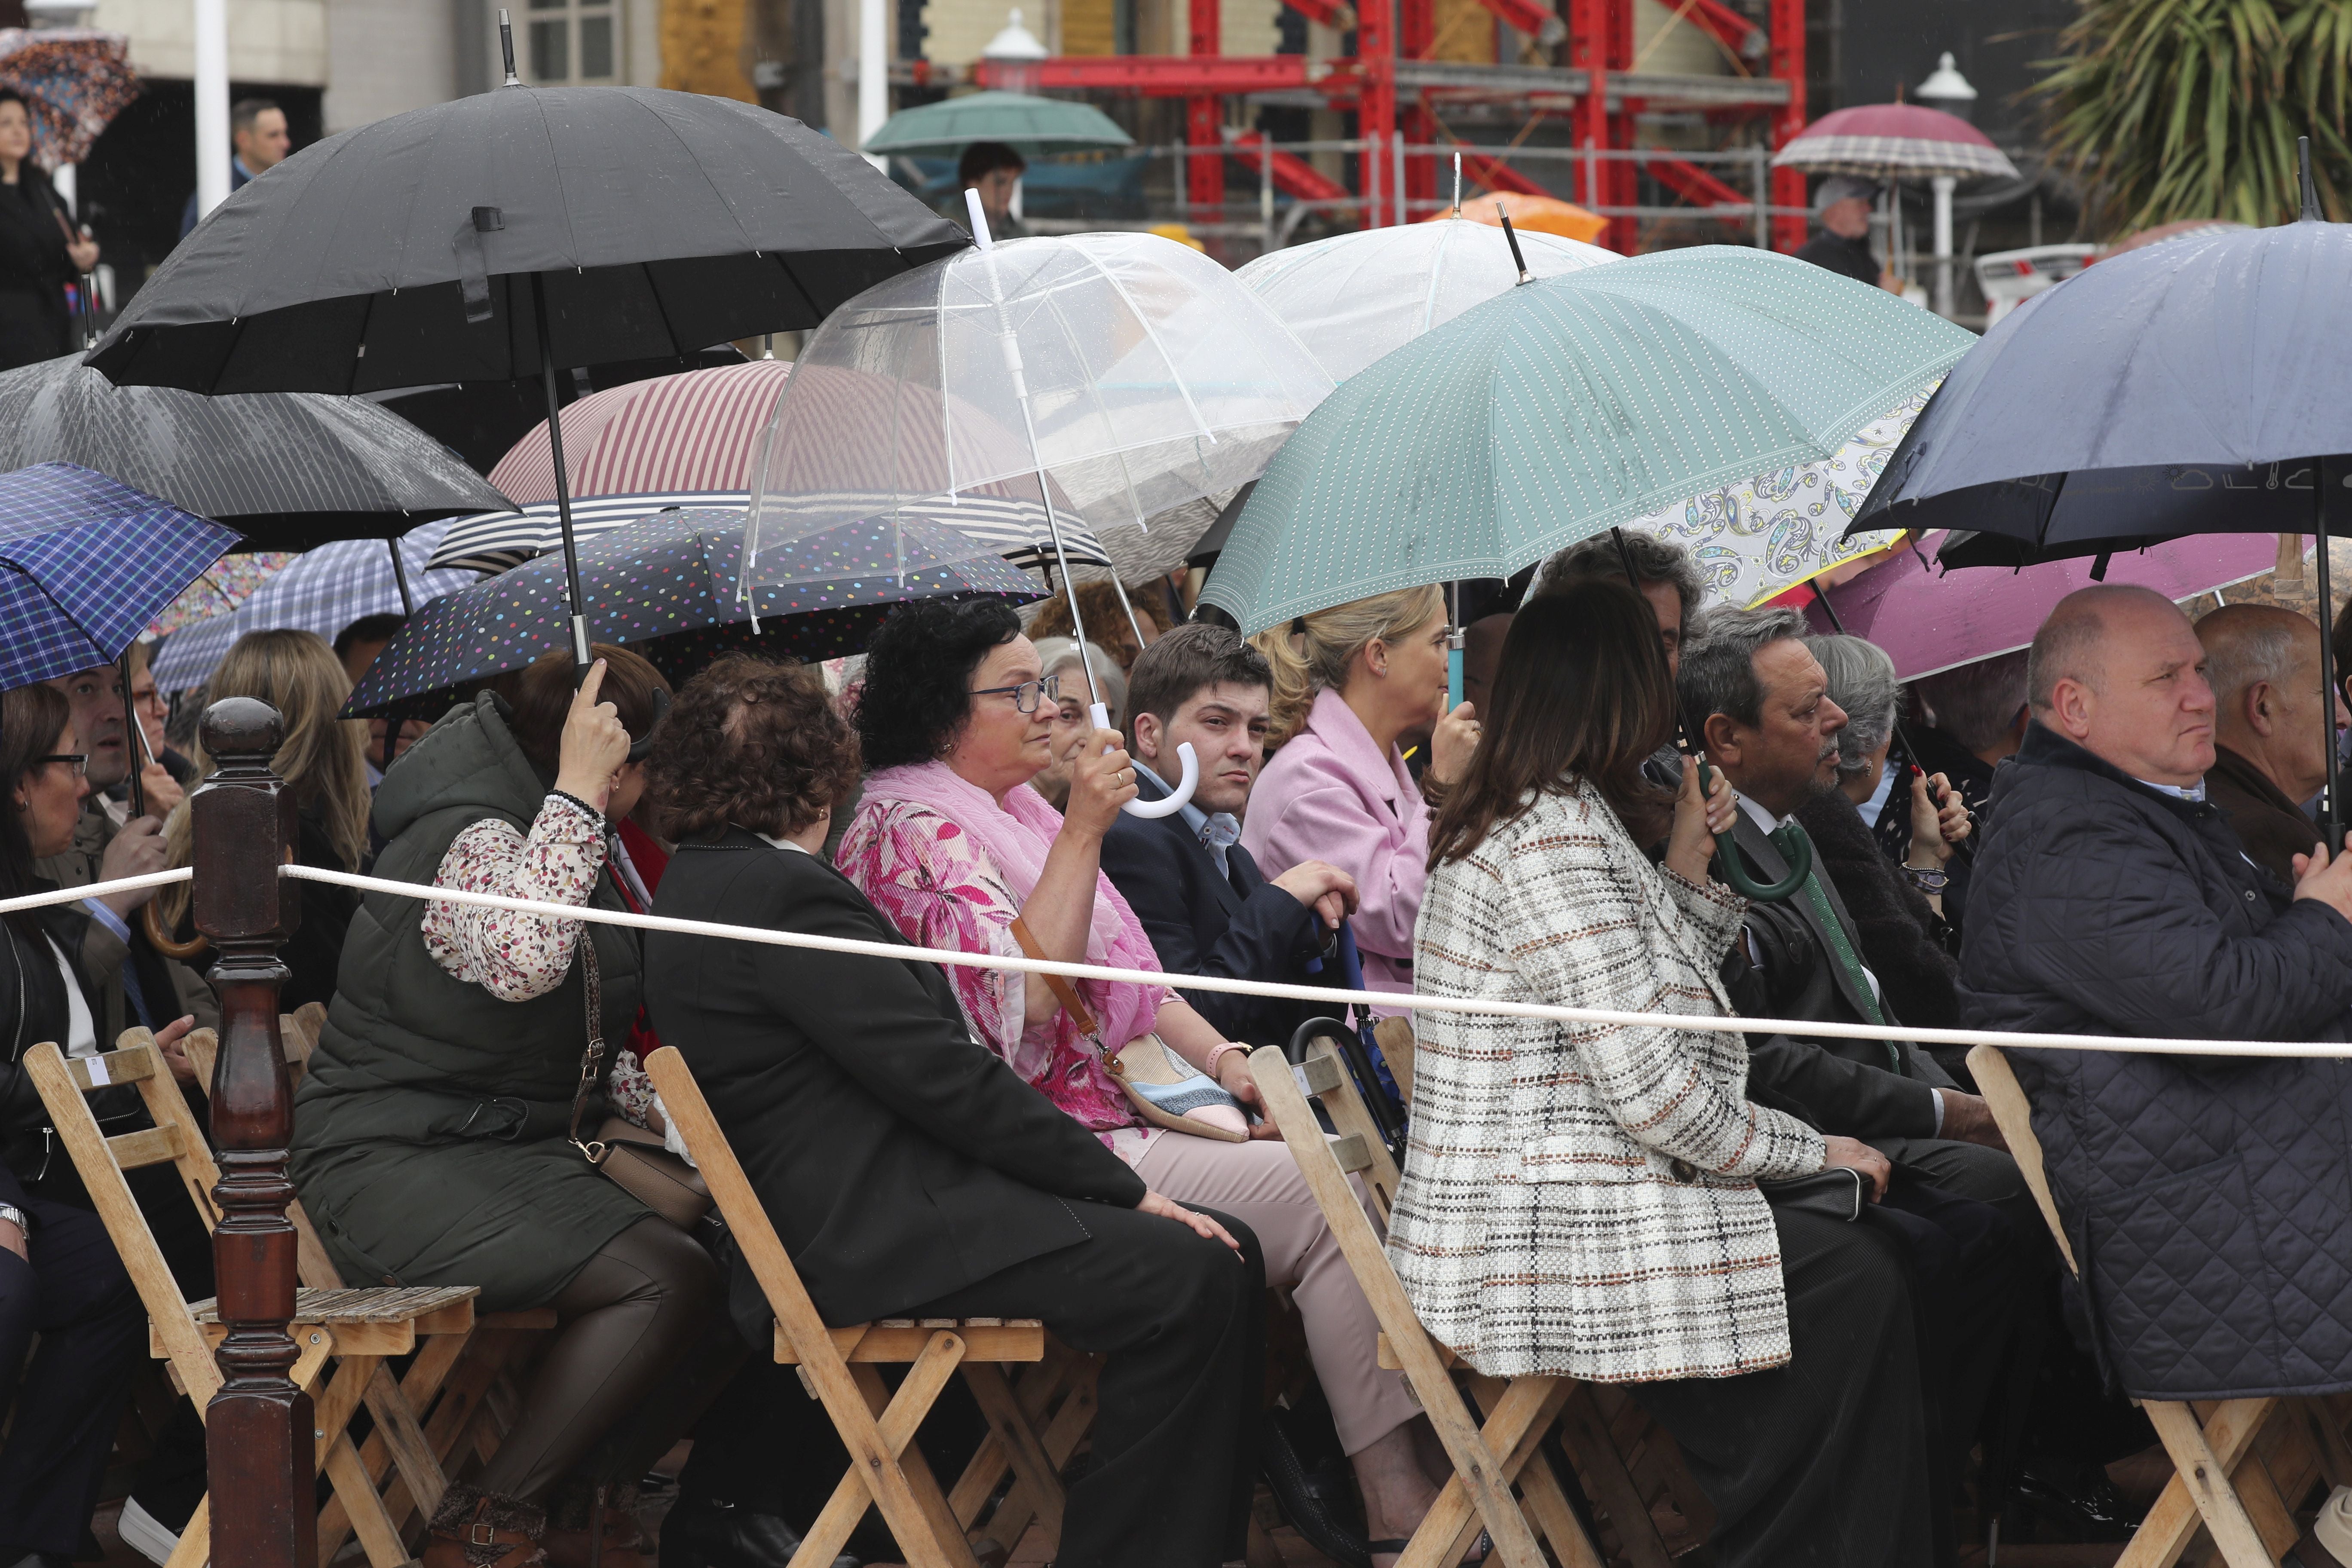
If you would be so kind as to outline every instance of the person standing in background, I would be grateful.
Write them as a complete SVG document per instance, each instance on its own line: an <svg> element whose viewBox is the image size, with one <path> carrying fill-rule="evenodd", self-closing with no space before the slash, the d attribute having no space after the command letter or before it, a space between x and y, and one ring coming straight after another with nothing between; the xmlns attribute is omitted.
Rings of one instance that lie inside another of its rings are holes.
<svg viewBox="0 0 2352 1568"><path fill-rule="evenodd" d="M64 291L78 277L98 265L99 246L76 227L46 174L32 162L33 136L28 102L14 89L0 85L0 371L55 358L71 351L70 320Z"/></svg>
<svg viewBox="0 0 2352 1568"><path fill-rule="evenodd" d="M1815 193L1814 204L1821 229L1794 253L1797 258L1850 278L1899 293L1902 286L1893 273L1884 270L1869 247L1872 209L1883 192L1879 184L1861 177L1842 174L1827 177Z"/></svg>
<svg viewBox="0 0 2352 1568"><path fill-rule="evenodd" d="M961 224L970 221L961 191L976 190L992 239L1020 238L1027 233L1012 209L1026 166L1024 159L1008 144L985 141L967 146L958 163L958 195L950 218Z"/></svg>
<svg viewBox="0 0 2352 1568"><path fill-rule="evenodd" d="M287 118L279 105L267 99L249 98L237 100L231 108L231 139L233 153L230 184L231 194L284 160L291 151ZM179 233L184 239L199 222L196 194L192 191L184 208Z"/></svg>

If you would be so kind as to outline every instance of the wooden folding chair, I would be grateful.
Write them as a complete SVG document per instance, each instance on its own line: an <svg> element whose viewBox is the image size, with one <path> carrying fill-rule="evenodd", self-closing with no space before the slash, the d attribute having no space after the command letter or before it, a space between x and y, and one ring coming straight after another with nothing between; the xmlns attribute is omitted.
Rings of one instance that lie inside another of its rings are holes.
<svg viewBox="0 0 2352 1568"><path fill-rule="evenodd" d="M1399 1568L1454 1568L1485 1529L1506 1568L1546 1568L1535 1531L1539 1528L1565 1568L1601 1568L1601 1561L1548 1464L1532 1463L1544 1434L1564 1409L1576 1385L1563 1377L1470 1378L1486 1423L1475 1422L1448 1371L1454 1358L1426 1333L1388 1261L1383 1246L1280 1048L1266 1046L1251 1054L1251 1068L1267 1112L1281 1132L1381 1327L1382 1363L1402 1371L1455 1468L1399 1560ZM1343 1100L1353 1088L1335 1059L1318 1052L1299 1070L1311 1083L1331 1081L1318 1092ZM1326 1100L1337 1125L1341 1110Z"/></svg>
<svg viewBox="0 0 2352 1568"><path fill-rule="evenodd" d="M218 1218L210 1193L220 1178L204 1139L147 1030L127 1031L116 1051L68 1060L54 1043L38 1044L23 1058L52 1122L150 1313L152 1354L167 1360L175 1381L202 1416L222 1380L213 1351L226 1332L212 1300L190 1304L181 1294L125 1179L125 1171L170 1162L209 1230ZM399 1568L410 1560L375 1486L363 1469L345 1427L389 1356L410 1353L424 1338L428 1347L420 1361L435 1359L441 1340L461 1347L474 1325L474 1288L299 1289L289 1331L300 1353L289 1376L313 1395L317 1432L315 1458L352 1521L373 1568ZM395 1433L394 1449L409 1489L437 1500L446 1483L423 1444L408 1405L388 1401L377 1411L378 1430ZM125 1084L136 1086L155 1125L151 1128L106 1138L83 1097L93 1089ZM196 1568L210 1556L208 1499L185 1526L168 1568ZM320 1385L330 1362L337 1363L331 1381Z"/></svg>
<svg viewBox="0 0 2352 1568"><path fill-rule="evenodd" d="M854 1461L792 1559L793 1568L823 1568L839 1553L869 1505L878 1506L910 1568L977 1568L965 1523L986 1500L958 1488L959 1509L942 1493L912 1438L949 1378L961 1371L991 1425L990 1436L1018 1479L1024 1504L1048 1534L1057 1538L1066 1500L1057 1472L1092 1409L1091 1384L1070 1389L1053 1425L1041 1434L1037 1423L1051 1397L1043 1384L1016 1394L1003 1373L1007 1364L1043 1363L1047 1338L1039 1320L902 1320L827 1328L692 1076L677 1049L664 1047L647 1058L645 1067L776 1315L774 1360L797 1366L803 1385L822 1403ZM887 1389L876 1367L886 1363L908 1368L895 1396ZM1058 1427L1066 1443L1058 1454L1053 1439Z"/></svg>
<svg viewBox="0 0 2352 1568"><path fill-rule="evenodd" d="M476 1314L470 1335L436 1334L396 1383L389 1366L375 1367L363 1392L373 1427L358 1449L359 1464L380 1494L394 1530L406 1533L414 1517L429 1517L450 1479L458 1479L470 1459L487 1460L510 1422L520 1396L512 1383L541 1334L556 1326L551 1309ZM286 1212L298 1235L298 1275L304 1288L338 1292L346 1288L297 1197ZM326 1017L325 1005L313 1002L280 1017L281 1039L292 1085L300 1084ZM339 1495L320 1509L320 1562L330 1563L356 1526ZM186 1039L197 1082L210 1086L219 1047L213 1030L195 1030Z"/></svg>
<svg viewBox="0 0 2352 1568"><path fill-rule="evenodd" d="M2261 1397L2204 1402L2138 1400L2175 1466L2174 1475L2118 1560L2116 1568L2172 1568L2203 1525L2228 1568L2276 1568L2277 1559L2300 1538L2294 1510L2320 1482L2352 1485L2352 1447L2345 1436L2346 1400L2336 1397ZM2032 1125L2030 1102L2002 1051L1981 1044L1969 1051L1967 1063L2072 1272L2080 1269L2050 1187L2041 1148Z"/></svg>

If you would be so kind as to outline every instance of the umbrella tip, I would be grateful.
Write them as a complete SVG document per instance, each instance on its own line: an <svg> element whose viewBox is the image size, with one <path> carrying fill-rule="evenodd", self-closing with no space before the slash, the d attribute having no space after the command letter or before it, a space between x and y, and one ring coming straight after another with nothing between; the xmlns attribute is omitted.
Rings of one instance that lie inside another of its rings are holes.
<svg viewBox="0 0 2352 1568"><path fill-rule="evenodd" d="M974 187L966 187L964 194L972 237L979 248L985 252L992 248L992 239L978 190Z"/></svg>
<svg viewBox="0 0 2352 1568"><path fill-rule="evenodd" d="M1462 196L1462 154L1457 151L1453 153L1453 216L1457 218L1461 216Z"/></svg>
<svg viewBox="0 0 2352 1568"><path fill-rule="evenodd" d="M518 86L521 84L516 71L516 60L511 24L508 9L502 6L498 13L498 21L504 69L503 86Z"/></svg>
<svg viewBox="0 0 2352 1568"><path fill-rule="evenodd" d="M2300 218L2305 221L2321 221L2323 216L2316 195L2312 163L2310 138L2306 135L2298 138L2298 166L2301 206Z"/></svg>
<svg viewBox="0 0 2352 1568"><path fill-rule="evenodd" d="M1519 244L1504 203L1497 199L1495 205L1517 272L1517 284L1524 285L1533 280L1526 266Z"/></svg>

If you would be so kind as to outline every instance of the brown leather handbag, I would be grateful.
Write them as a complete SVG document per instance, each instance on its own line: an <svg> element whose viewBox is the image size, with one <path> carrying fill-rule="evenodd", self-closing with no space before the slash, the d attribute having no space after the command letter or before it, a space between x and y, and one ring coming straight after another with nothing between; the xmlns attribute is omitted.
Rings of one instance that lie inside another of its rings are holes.
<svg viewBox="0 0 2352 1568"><path fill-rule="evenodd" d="M712 1207L712 1198L699 1172L668 1150L662 1136L617 1116L607 1116L593 1141L583 1141L580 1131L588 1100L602 1073L606 1048L601 1014L601 975L592 940L584 931L578 940L586 984L588 1045L572 1112L568 1137L592 1164L662 1217L683 1230L692 1231Z"/></svg>

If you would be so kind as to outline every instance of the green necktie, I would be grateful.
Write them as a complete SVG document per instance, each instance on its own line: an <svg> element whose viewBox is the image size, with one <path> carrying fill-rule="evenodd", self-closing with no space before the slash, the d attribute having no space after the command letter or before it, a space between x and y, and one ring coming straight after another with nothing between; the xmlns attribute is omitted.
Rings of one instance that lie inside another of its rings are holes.
<svg viewBox="0 0 2352 1568"><path fill-rule="evenodd" d="M1821 883L1817 853L1813 870L1803 882L1801 891L1827 938L1832 952L1848 978L1868 1022L1882 1026L1886 1022L1863 965ZM1907 1076L1900 1048L1894 1041L1882 1042L1889 1058L1889 1068L1899 1076Z"/></svg>

